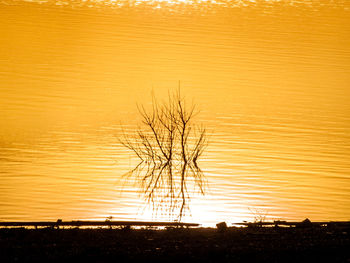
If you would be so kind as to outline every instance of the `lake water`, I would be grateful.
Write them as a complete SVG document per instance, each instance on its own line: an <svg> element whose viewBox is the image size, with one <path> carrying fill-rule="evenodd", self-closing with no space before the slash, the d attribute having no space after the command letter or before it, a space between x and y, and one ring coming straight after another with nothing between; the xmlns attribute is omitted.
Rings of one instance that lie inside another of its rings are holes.
<svg viewBox="0 0 350 263"><path fill-rule="evenodd" d="M350 0L323 0L189 1L185 0L95 1L41 1L1 0L0 7L0 220L38 220L103 219L152 220L152 213L145 205L136 185L122 176L138 163L132 154L117 142L123 126L127 131L136 129L139 119L136 104L150 105L153 92L159 99L179 86L187 101L195 103L200 112L198 122L206 126L210 134L210 142L200 164L206 176L208 186L206 196L193 195L191 214L184 219L208 225L223 221L230 223L262 217L285 220L350 220ZM167 220L165 216L159 216L156 220Z"/></svg>

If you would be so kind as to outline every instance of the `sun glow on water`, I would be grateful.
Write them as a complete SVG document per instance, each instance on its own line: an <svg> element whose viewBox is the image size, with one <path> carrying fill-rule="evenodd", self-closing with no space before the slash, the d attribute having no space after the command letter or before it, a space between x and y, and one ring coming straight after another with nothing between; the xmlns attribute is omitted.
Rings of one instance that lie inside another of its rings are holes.
<svg viewBox="0 0 350 263"><path fill-rule="evenodd" d="M132 158L117 142L120 122L128 124L128 128L133 129L137 113L136 102L145 103L149 101L145 96L154 86L156 95L167 94L168 89L176 88L179 79L188 99L195 98L205 125L214 131L208 147L208 156L201 161L208 183L207 195L191 198L190 211L183 221L214 225L222 220L229 224L267 215L268 220L303 220L306 216L312 220L349 220L350 187L349 134L349 23L350 0L69 0L0 0L1 59L0 117L0 169L1 173L0 194L0 220L64 220L89 219L104 220L112 215L115 220L153 220L152 210L145 211L143 199L138 194L138 189L123 182L123 175L134 167ZM166 214L158 220L166 221Z"/></svg>
<svg viewBox="0 0 350 263"><path fill-rule="evenodd" d="M243 7L260 5L264 4L269 5L276 3L287 5L295 6L300 5L310 5L317 4L318 1L312 0L303 0L305 1L297 0L2 0L0 3L4 3L9 5L16 4L20 2L34 3L41 4L47 4L59 6L84 7L95 8L106 6L107 7L115 8L128 7L147 6L151 6L154 8L158 8L176 6L183 7L187 6L204 7L208 6L227 7L231 8L234 7ZM327 1L333 3L331 0ZM325 2L324 5L328 5Z"/></svg>
<svg viewBox="0 0 350 263"><path fill-rule="evenodd" d="M59 6L85 6L90 7L105 6L116 7L131 6L148 5L157 6L178 5L190 5L211 4L215 4L222 5L231 1L226 1L218 0L220 1L210 0L80 0L76 1L58 0L23 0L23 2L26 2L42 4L51 4ZM244 2L240 0L238 1L232 1L237 4ZM251 0L249 0L249 2L254 2ZM10 2L12 1L7 1Z"/></svg>

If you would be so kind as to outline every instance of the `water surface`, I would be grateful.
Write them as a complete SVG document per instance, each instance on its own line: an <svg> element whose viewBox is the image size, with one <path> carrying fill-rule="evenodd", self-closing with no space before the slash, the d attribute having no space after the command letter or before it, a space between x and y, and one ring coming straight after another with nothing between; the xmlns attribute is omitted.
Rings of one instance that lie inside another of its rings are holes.
<svg viewBox="0 0 350 263"><path fill-rule="evenodd" d="M135 185L123 179L123 175L137 163L136 159L118 143L122 125L127 130L134 130L139 120L136 103L150 104L152 91L161 99L170 90L176 89L180 80L182 91L189 103L194 102L201 111L198 121L206 125L210 133L210 143L200 165L208 178L208 191L205 197L194 197L192 201L192 215L187 220L210 224L220 221L235 222L266 215L270 219L303 220L306 216L312 220L350 220L350 21L349 2L340 0L278 1L67 1L19 1L5 0L0 5L0 167L0 220L104 219L109 216L119 219L147 220L152 218L152 213L146 209Z"/></svg>

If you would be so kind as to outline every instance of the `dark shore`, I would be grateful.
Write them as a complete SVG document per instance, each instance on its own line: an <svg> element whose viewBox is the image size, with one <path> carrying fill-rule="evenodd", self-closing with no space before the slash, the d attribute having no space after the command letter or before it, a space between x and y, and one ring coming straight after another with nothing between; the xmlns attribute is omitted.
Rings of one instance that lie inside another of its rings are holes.
<svg viewBox="0 0 350 263"><path fill-rule="evenodd" d="M311 227L307 228L285 227L271 227L245 228L231 227L219 232L216 228L172 228L163 230L141 229L80 229L76 228L66 229L40 228L42 229L6 228L0 229L0 262L66 262L70 261L77 262L130 262L134 261L143 262L306 262L350 262L350 228Z"/></svg>

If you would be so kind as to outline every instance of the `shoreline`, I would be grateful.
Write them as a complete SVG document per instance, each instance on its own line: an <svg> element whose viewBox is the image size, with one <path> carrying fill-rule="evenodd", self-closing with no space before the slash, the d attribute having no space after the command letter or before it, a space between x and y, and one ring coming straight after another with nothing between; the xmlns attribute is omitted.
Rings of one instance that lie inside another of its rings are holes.
<svg viewBox="0 0 350 263"><path fill-rule="evenodd" d="M344 226L330 225L325 227L308 226L302 227L266 227L180 228L170 227L166 229L157 230L149 228L132 229L127 227L117 229L113 228L54 228L50 227L34 229L20 228L0 228L0 262L63 262L70 260L93 262L105 262L109 261L126 262L134 261L171 262L309 262L350 262L350 226Z"/></svg>
<svg viewBox="0 0 350 263"><path fill-rule="evenodd" d="M226 222L221 222L216 224L216 228L212 226L205 226L199 223L190 222L192 223L173 221L122 221L110 220L108 219L104 221L84 220L63 221L61 218L56 221L0 221L0 229L13 228L36 229L50 228L54 229L70 229L74 228L83 229L101 229L105 228L114 229L140 229L159 230L173 228L177 228L208 229L212 228L220 231L224 231L228 228L240 228L244 227L251 228L309 228L346 229L346 230L350 229L350 221L311 221L307 218L302 221L283 221L279 220L273 221L261 221L249 222L245 221L236 223L232 223L227 226Z"/></svg>

